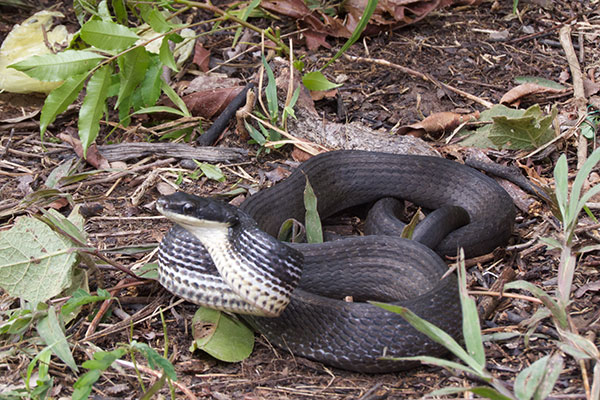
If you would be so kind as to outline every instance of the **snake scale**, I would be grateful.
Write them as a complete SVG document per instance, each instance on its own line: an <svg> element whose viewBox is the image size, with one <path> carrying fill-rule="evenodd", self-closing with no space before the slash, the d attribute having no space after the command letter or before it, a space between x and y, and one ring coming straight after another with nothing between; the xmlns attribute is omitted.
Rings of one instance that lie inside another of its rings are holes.
<svg viewBox="0 0 600 400"><path fill-rule="evenodd" d="M271 258L290 264L303 259L302 272L274 272L276 279L294 281L288 286L275 285L279 291L291 293L291 300L277 318L248 315L241 316L272 343L297 355L313 359L335 367L362 372L387 372L411 368L416 362L382 360L381 356L396 357L445 354L445 349L415 330L401 317L370 304L366 300L383 301L404 306L457 338L461 336L461 313L455 275L441 279L448 267L439 256L456 255L458 247L463 247L467 256L483 255L506 243L513 229L515 210L511 198L494 180L467 166L438 157L389 154L354 150L329 152L314 157L303 163L285 180L246 199L238 210L228 204L202 200L185 194L161 199L157 203L160 211L175 221L185 213L182 226L175 225L162 241L159 253L160 283L173 293L193 302L205 304L208 297L214 297L217 309L224 300L212 293L230 293L235 296L245 290L241 287L227 287L230 277L221 278L207 251L219 258L221 253L243 248L256 256ZM311 183L317 198L320 218L325 218L353 206L370 203L384 197L404 199L426 209L434 210L449 205L461 207L469 213L470 222L450 233L432 250L417 242L396 237L379 235L356 237L319 244L281 244L273 239L283 222L290 218L304 221L304 191L306 179ZM209 222L209 237L201 241L186 223L195 219L200 211ZM199 274L210 274L208 283L198 284ZM227 241L226 251L213 246L212 242ZM227 228L221 233L213 227L221 224ZM201 292L205 287L211 287L211 295ZM347 295L353 296L352 302L342 300Z"/></svg>

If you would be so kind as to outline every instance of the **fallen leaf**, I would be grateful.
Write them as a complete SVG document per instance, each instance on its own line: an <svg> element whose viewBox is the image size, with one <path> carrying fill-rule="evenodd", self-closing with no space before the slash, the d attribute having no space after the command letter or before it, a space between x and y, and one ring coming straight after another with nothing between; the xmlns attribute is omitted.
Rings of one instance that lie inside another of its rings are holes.
<svg viewBox="0 0 600 400"><path fill-rule="evenodd" d="M303 33L308 50L313 51L318 50L319 46L323 46L324 48L331 49L331 45L326 41L327 34L313 31L307 31Z"/></svg>
<svg viewBox="0 0 600 400"><path fill-rule="evenodd" d="M183 94L188 94L211 89L218 89L239 86L244 84L240 79L236 78L229 78L226 74L216 73L211 73L207 74L202 74L193 79L187 86Z"/></svg>
<svg viewBox="0 0 600 400"><path fill-rule="evenodd" d="M600 84L599 82L595 82L589 79L583 79L583 83L585 95L587 98L600 92Z"/></svg>
<svg viewBox="0 0 600 400"><path fill-rule="evenodd" d="M303 162L308 160L311 156L310 154L302 150L297 147L294 147L291 154L293 159L298 162Z"/></svg>
<svg viewBox="0 0 600 400"><path fill-rule="evenodd" d="M555 94L565 92L564 90L542 86L538 84L534 83L525 83L511 89L501 98L500 103L503 104L512 104L526 96L536 94Z"/></svg>
<svg viewBox="0 0 600 400"><path fill-rule="evenodd" d="M87 156L85 159L89 164L93 166L97 169L109 169L110 165L106 158L104 158L98 150L96 143L92 143L87 150ZM84 159L83 154L83 147L80 140L72 136L65 133L61 133L57 136L64 142L70 144L75 152L80 158Z"/></svg>
<svg viewBox="0 0 600 400"><path fill-rule="evenodd" d="M202 72L208 72L209 68L210 55L210 51L204 48L201 42L197 41L195 46L194 53L193 62L199 67Z"/></svg>
<svg viewBox="0 0 600 400"><path fill-rule="evenodd" d="M414 136L420 136L424 133L432 134L441 134L447 131L451 131L463 123L471 120L475 120L479 118L479 112L476 112L468 114L459 114L452 112L441 112L432 114L423 120L417 123L400 127L397 132L398 134L403 135L410 134Z"/></svg>
<svg viewBox="0 0 600 400"><path fill-rule="evenodd" d="M315 101L321 100L325 98L334 98L337 96L338 90L336 89L331 89L333 90L315 91L310 91L310 95L314 102Z"/></svg>
<svg viewBox="0 0 600 400"><path fill-rule="evenodd" d="M183 99L190 112L195 116L200 116L206 118L210 118L221 113L226 107L245 87L240 86L227 88L206 90L197 92L183 96Z"/></svg>
<svg viewBox="0 0 600 400"><path fill-rule="evenodd" d="M600 290L600 279L599 281L595 281L593 282L587 283L580 287L575 293L575 297L578 298L582 297L587 291L596 291Z"/></svg>

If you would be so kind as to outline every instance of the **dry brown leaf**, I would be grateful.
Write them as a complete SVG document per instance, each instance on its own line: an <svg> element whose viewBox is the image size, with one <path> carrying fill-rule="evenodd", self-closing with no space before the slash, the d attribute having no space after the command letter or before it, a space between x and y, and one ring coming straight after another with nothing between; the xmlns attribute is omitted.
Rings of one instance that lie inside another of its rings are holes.
<svg viewBox="0 0 600 400"><path fill-rule="evenodd" d="M183 99L190 112L195 116L200 116L204 118L210 118L221 113L225 108L245 87L238 86L237 87L207 90L197 92L183 96Z"/></svg>
<svg viewBox="0 0 600 400"><path fill-rule="evenodd" d="M316 101L321 100L325 98L334 98L337 96L338 90L336 89L330 89L332 90L320 91L310 91L310 95L313 101Z"/></svg>
<svg viewBox="0 0 600 400"><path fill-rule="evenodd" d="M440 134L444 132L452 130L461 124L470 120L479 118L479 112L476 112L468 114L459 114L452 112L440 112L432 114L423 120L417 123L400 127L398 130L398 134L403 135L410 134L416 136L420 136L424 133L432 134Z"/></svg>
<svg viewBox="0 0 600 400"><path fill-rule="evenodd" d="M196 41L194 53L193 62L199 67L202 72L208 72L209 68L210 55L210 51L204 48L202 44L198 41Z"/></svg>
<svg viewBox="0 0 600 400"><path fill-rule="evenodd" d="M501 98L500 103L503 104L512 104L526 96L534 94L554 94L564 92L564 90L560 89L551 88L539 85L535 83L525 83L515 87L511 89Z"/></svg>
<svg viewBox="0 0 600 400"><path fill-rule="evenodd" d="M293 159L298 162L302 162L306 161L311 158L310 154L302 150L297 147L294 147L291 154Z"/></svg>
<svg viewBox="0 0 600 400"><path fill-rule="evenodd" d="M89 164L93 166L97 169L109 169L110 165L108 161L101 155L95 143L92 143L87 150L85 159ZM78 156L83 159L83 147L80 140L72 136L65 133L61 133L57 135L62 141L67 143L71 145L73 149Z"/></svg>
<svg viewBox="0 0 600 400"><path fill-rule="evenodd" d="M304 34L306 45L308 50L312 51L317 50L320 45L330 50L331 46L326 40L327 34L313 31L307 31L302 33Z"/></svg>

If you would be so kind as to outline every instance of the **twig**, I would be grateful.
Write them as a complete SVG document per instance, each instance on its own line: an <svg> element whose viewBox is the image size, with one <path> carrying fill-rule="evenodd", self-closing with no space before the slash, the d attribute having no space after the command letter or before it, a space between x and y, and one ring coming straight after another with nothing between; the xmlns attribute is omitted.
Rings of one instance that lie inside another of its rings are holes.
<svg viewBox="0 0 600 400"><path fill-rule="evenodd" d="M343 55L349 60L359 62L364 62L376 64L400 70L401 71L406 74L431 82L438 87L447 89L468 99L478 103L487 108L492 108L494 104L471 94L449 85L441 82L429 75L388 61L383 59L377 59L353 56L345 54Z"/></svg>

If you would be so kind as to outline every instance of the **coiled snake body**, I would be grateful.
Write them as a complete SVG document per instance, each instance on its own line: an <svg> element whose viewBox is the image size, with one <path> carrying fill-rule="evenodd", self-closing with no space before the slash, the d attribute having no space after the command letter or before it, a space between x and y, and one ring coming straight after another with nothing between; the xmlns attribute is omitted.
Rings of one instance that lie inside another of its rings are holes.
<svg viewBox="0 0 600 400"><path fill-rule="evenodd" d="M506 242L511 234L515 216L514 206L508 194L493 180L473 169L442 158L357 151L335 151L316 156L304 163L287 179L248 198L239 209L227 204L180 193L158 200L158 210L177 223L162 241L159 253L160 283L173 293L193 302L242 313L244 318L274 344L298 355L314 359L335 367L364 372L386 372L412 367L415 362L380 360L382 356L401 357L421 355L441 355L445 349L419 333L400 317L363 301L376 300L402 305L456 337L461 337L461 315L455 276L440 279L448 268L438 255L456 255L458 246L463 247L467 256L481 255ZM349 207L388 197L404 199L431 210L450 205L460 206L468 212L471 221L447 235L433 251L417 242L389 236L357 237L319 244L282 244L274 239L282 223L289 218L304 220L303 193L307 177L317 197L319 214L323 219ZM354 302L342 301L345 295L353 295ZM273 316L277 318L256 316L252 313Z"/></svg>

